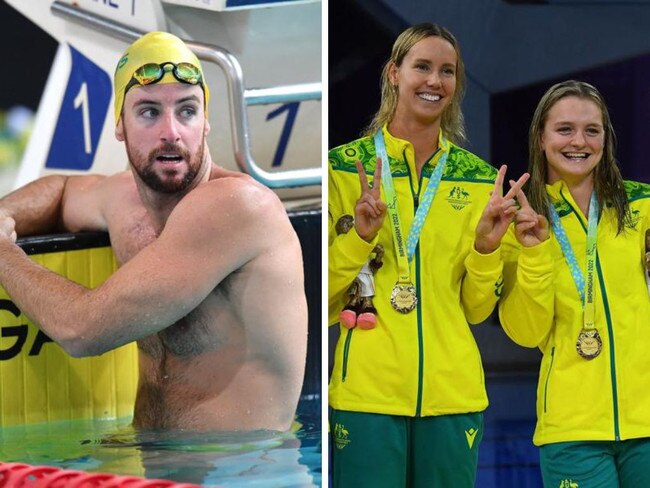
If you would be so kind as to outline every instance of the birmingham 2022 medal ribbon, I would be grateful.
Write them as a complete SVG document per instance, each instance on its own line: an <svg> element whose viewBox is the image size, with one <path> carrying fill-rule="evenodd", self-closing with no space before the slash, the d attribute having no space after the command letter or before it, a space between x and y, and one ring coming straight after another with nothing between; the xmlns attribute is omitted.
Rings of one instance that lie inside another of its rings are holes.
<svg viewBox="0 0 650 488"><path fill-rule="evenodd" d="M413 257L425 219L438 188L445 168L449 150L449 144L445 138L441 136L439 140L439 147L442 151L435 168L430 178L412 223L406 243L404 243L404 235L398 209L397 197L394 187L382 129L378 129L374 136L375 150L377 155L382 161L382 179L387 205L387 210L393 230L393 237L398 266L398 279L391 293L390 301L393 309L401 313L408 313L416 308L418 300L417 291L410 277L409 264Z"/></svg>
<svg viewBox="0 0 650 488"><path fill-rule="evenodd" d="M552 202L549 202L552 226L572 275L583 305L583 325L576 342L576 350L581 357L590 360L596 358L602 350L602 340L595 325L594 283L597 249L597 225L599 209L595 192L592 191L589 208L587 236L586 259L586 280L581 271L574 252Z"/></svg>

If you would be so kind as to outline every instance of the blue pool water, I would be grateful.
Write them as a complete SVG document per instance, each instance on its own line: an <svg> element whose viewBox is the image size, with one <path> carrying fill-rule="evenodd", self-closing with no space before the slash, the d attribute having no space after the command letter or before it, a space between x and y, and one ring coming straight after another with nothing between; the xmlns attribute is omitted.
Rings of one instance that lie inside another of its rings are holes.
<svg viewBox="0 0 650 488"><path fill-rule="evenodd" d="M202 485L240 488L269 486L293 488L321 486L321 403L320 398L301 402L296 419L300 427L295 432L281 434L265 431L249 433L191 433L180 431L152 432L137 432L131 427L129 418L97 421L81 420L0 429L0 460L7 462L19 462L92 472L107 472L119 475L134 475L149 478L159 478Z"/></svg>

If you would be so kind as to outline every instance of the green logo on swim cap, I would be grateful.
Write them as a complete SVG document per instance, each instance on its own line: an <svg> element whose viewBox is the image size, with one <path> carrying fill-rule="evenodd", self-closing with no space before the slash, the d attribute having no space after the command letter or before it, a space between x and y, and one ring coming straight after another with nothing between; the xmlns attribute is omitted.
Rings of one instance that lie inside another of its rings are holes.
<svg viewBox="0 0 650 488"><path fill-rule="evenodd" d="M126 55L122 57L118 63L116 70L116 71L122 68L128 61L128 55Z"/></svg>

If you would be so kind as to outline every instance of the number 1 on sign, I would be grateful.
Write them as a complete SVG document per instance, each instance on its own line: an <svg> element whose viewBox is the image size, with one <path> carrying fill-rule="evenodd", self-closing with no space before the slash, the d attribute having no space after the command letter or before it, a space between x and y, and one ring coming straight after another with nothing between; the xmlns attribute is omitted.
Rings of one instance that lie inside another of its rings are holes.
<svg viewBox="0 0 650 488"><path fill-rule="evenodd" d="M88 102L87 83L83 82L77 95L74 100L74 106L77 110L81 105L82 115L82 119L84 139L84 145L85 153L88 154L92 153L90 126Z"/></svg>

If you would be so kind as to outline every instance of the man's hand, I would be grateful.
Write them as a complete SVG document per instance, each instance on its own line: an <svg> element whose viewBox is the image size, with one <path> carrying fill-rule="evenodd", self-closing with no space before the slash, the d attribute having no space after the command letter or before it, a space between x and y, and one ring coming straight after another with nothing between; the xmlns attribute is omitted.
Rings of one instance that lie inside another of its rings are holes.
<svg viewBox="0 0 650 488"><path fill-rule="evenodd" d="M515 203L515 196L520 192L523 185L529 178L529 174L525 173L515 182L511 181L511 188L505 196L502 196L502 188L507 169L507 165L502 165L499 169L492 194L476 227L475 248L480 254L489 254L493 252L500 246L501 240L514 217L517 210Z"/></svg>
<svg viewBox="0 0 650 488"><path fill-rule="evenodd" d="M375 238L381 227L386 214L387 206L381 199L380 189L381 187L381 166L382 162L379 157L377 160L372 187L369 185L367 176L361 161L356 160L356 165L361 187L361 196L357 201L355 207L355 216L354 223L357 234L366 241L370 242Z"/></svg>
<svg viewBox="0 0 650 488"><path fill-rule="evenodd" d="M4 211L0 210L0 240L5 239L15 243L17 236L15 229L15 220L7 214Z"/></svg>
<svg viewBox="0 0 650 488"><path fill-rule="evenodd" d="M516 212L515 219L515 235L520 244L525 247L532 247L548 239L549 235L549 224L547 218L536 213L529 203L523 191L519 187L516 196L521 208ZM510 180L511 187L514 188L515 182Z"/></svg>

